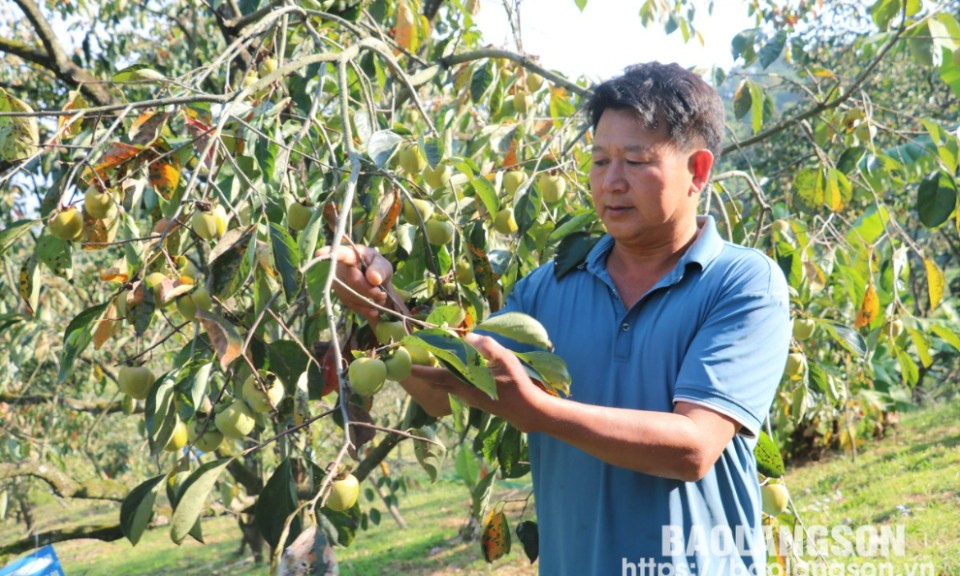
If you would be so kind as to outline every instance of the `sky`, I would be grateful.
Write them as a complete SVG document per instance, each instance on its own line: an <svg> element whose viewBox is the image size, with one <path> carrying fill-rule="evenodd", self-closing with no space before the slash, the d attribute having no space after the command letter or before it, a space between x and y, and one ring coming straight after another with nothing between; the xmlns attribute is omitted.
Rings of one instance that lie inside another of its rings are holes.
<svg viewBox="0 0 960 576"><path fill-rule="evenodd" d="M523 0L521 4L521 19L523 47L528 54L540 56L540 63L549 69L558 70L571 77L584 75L593 80L601 80L620 74L627 65L647 61L676 62L686 67L696 67L708 71L713 65L728 69L732 63L730 43L736 33L753 26L753 20L746 15L746 3L717 0L713 15L708 16L704 0L696 0L699 8L695 22L705 41L703 46L695 39L684 45L679 30L667 37L659 24L644 30L638 12L643 0L589 0L582 14L573 0ZM515 49L502 0L482 0L480 11L475 19L486 41L498 47Z"/></svg>

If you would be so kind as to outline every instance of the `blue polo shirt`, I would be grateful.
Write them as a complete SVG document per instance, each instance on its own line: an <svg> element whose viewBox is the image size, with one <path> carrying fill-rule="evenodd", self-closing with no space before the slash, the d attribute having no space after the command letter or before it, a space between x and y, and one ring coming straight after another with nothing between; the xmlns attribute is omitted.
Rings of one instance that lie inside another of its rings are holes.
<svg viewBox="0 0 960 576"><path fill-rule="evenodd" d="M700 576L735 574L744 567L763 575L767 556L760 525L761 500L752 450L784 369L790 336L788 287L779 268L761 252L722 241L712 217L700 218L701 233L675 267L630 309L626 309L605 266L614 241L608 235L601 239L581 266L558 281L550 264L540 267L516 284L505 309L525 312L545 325L559 355L567 361L572 378L571 399L582 403L640 410L670 412L678 400L704 405L734 418L742 426L709 473L699 482L686 482L658 477L611 465L548 435L533 432L528 438L540 540L540 573L548 576L687 574Z"/></svg>

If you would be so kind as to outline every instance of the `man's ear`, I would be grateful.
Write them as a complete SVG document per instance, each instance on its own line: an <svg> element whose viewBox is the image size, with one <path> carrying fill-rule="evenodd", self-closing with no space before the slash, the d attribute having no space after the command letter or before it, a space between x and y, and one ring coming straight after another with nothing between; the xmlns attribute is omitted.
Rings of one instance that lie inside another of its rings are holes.
<svg viewBox="0 0 960 576"><path fill-rule="evenodd" d="M691 175L691 193L699 193L707 183L714 160L713 154L708 149L697 149L692 152L688 158L688 169Z"/></svg>

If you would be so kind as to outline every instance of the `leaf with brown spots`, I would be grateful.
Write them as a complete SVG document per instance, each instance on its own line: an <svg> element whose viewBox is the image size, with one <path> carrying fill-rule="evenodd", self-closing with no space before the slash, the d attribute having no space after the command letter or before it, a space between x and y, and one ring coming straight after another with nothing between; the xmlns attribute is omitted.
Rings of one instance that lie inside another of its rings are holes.
<svg viewBox="0 0 960 576"><path fill-rule="evenodd" d="M37 266L37 258L29 258L24 261L19 273L19 292L21 297L25 303L28 315L32 315L37 308L41 283L40 279L42 271L41 267Z"/></svg>
<svg viewBox="0 0 960 576"><path fill-rule="evenodd" d="M133 144L146 148L151 146L157 139L160 135L164 127L169 116L168 114L155 111L148 111L141 114L132 124L129 131L129 135Z"/></svg>
<svg viewBox="0 0 960 576"><path fill-rule="evenodd" d="M859 311L855 321L855 328L860 329L869 325L876 317L879 311L879 299L875 287L871 283L867 288Z"/></svg>
<svg viewBox="0 0 960 576"><path fill-rule="evenodd" d="M509 553L511 544L511 538L510 531L507 519L503 511L491 512L488 516L484 525L481 540L481 545L483 556L489 564Z"/></svg>
<svg viewBox="0 0 960 576"><path fill-rule="evenodd" d="M159 196L168 201L176 189L180 179L181 171L181 165L178 156L169 155L152 161L148 167L149 181Z"/></svg>
<svg viewBox="0 0 960 576"><path fill-rule="evenodd" d="M94 170L101 180L109 180L109 171L116 169L135 158L145 150L143 148L120 142L113 142L107 151L94 166Z"/></svg>
<svg viewBox="0 0 960 576"><path fill-rule="evenodd" d="M99 350L105 342L107 342L118 330L121 322L117 313L115 303L111 301L104 315L98 319L93 335L93 341L95 349Z"/></svg>

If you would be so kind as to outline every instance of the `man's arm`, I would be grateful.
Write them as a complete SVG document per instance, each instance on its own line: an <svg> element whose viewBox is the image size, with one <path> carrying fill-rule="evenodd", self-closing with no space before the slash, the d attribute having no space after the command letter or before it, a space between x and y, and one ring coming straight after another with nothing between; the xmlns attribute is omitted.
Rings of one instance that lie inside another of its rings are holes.
<svg viewBox="0 0 960 576"><path fill-rule="evenodd" d="M412 376L400 384L432 416L440 417L450 413L448 394L455 394L467 403L499 416L525 431L538 431L551 435L611 464L654 475L690 481L700 479L712 467L739 427L734 419L704 407L690 403L678 402L673 413L633 410L588 405L550 396L533 383L514 354L489 337L471 334L466 337L487 359L497 381L498 399L494 400L476 388L461 381L446 369L415 366ZM342 246L337 255L339 280L350 286L351 292L335 286L338 296L344 304L363 315L375 326L380 312L369 306L369 300L381 305L386 304L386 295L380 286L386 286L392 276L391 265L371 247L358 246L356 250ZM329 256L329 248L319 250L316 256Z"/></svg>

